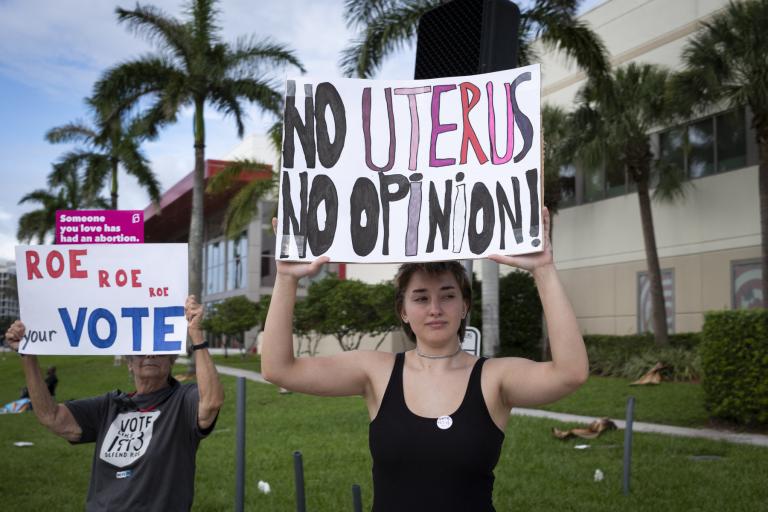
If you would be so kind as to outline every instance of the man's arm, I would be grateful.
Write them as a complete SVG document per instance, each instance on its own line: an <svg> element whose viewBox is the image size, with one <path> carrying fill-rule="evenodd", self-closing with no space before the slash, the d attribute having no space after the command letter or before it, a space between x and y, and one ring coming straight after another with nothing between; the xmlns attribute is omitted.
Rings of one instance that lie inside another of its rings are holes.
<svg viewBox="0 0 768 512"><path fill-rule="evenodd" d="M196 375L198 386L199 397L198 414L198 426L202 431L210 428L216 418L224 400L224 392L213 361L207 348L192 351L195 359ZM185 312L188 323L188 332L194 347L204 343L203 331L201 325L203 314L203 306L198 303L194 296L188 296L185 306Z"/></svg>
<svg viewBox="0 0 768 512"><path fill-rule="evenodd" d="M36 416L39 422L57 435L71 442L79 441L83 431L67 407L56 402L50 394L47 386L42 377L37 357L33 355L21 355L22 365L31 403ZM17 319L5 334L6 341L12 350L17 351L19 344L25 333L25 325Z"/></svg>

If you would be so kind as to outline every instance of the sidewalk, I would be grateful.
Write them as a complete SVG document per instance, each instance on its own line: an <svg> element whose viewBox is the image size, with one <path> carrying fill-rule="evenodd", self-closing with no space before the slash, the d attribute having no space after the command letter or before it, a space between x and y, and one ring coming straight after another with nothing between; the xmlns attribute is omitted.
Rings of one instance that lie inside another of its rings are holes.
<svg viewBox="0 0 768 512"><path fill-rule="evenodd" d="M633 432L651 433L683 437L696 438L768 447L768 435L729 432L711 429L689 428L641 422L634 421L633 426ZM562 422L588 424L599 418L595 417L554 412L536 409L514 408L511 414L517 416L523 416L549 419ZM243 377L249 380L264 383L269 383L257 372L225 366L217 364L216 369L220 374L238 377ZM611 419L619 429L625 429L625 420ZM187 359L179 358L176 364L187 364Z"/></svg>

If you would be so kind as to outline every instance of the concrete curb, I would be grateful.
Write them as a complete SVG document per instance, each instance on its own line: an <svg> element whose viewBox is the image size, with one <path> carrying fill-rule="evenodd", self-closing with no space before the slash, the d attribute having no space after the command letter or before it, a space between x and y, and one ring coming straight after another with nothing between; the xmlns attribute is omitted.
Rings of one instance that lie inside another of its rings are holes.
<svg viewBox="0 0 768 512"><path fill-rule="evenodd" d="M711 440L718 440L742 444L747 444L768 447L768 436L759 434L739 433L709 429L690 428L634 421L632 431L644 433L651 433L693 438L699 438ZM516 408L512 410L512 415L542 418L565 422L588 424L599 418L597 417L568 414L535 409ZM625 429L625 420L611 419L619 429Z"/></svg>

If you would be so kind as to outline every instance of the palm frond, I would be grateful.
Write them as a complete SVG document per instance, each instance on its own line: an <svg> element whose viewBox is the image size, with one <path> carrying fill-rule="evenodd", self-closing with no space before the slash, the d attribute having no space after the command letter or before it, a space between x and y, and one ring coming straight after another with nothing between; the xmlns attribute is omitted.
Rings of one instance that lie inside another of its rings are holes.
<svg viewBox="0 0 768 512"><path fill-rule="evenodd" d="M50 221L50 217L45 210L39 209L21 215L18 222L16 237L21 243L30 244L33 239L37 239L37 244L44 244L46 235L55 229L55 219L53 225Z"/></svg>
<svg viewBox="0 0 768 512"><path fill-rule="evenodd" d="M136 60L125 62L108 69L94 85L93 96L96 101L105 101L115 106L114 113L121 113L133 106L139 98L152 94L157 94L163 91L169 83L186 82L186 75L166 58L155 56L146 56Z"/></svg>
<svg viewBox="0 0 768 512"><path fill-rule="evenodd" d="M127 174L135 178L143 189L146 190L152 202L158 203L161 196L160 185L159 181L149 165L147 157L140 151L138 147L127 148L121 154L121 163L123 168Z"/></svg>
<svg viewBox="0 0 768 512"><path fill-rule="evenodd" d="M655 163L655 173L658 177L658 182L653 195L654 199L660 202L673 202L684 199L687 193L689 188L695 187L694 181L688 179L684 168L671 162L667 162L660 160Z"/></svg>
<svg viewBox="0 0 768 512"><path fill-rule="evenodd" d="M370 78L381 65L386 57L406 44L411 43L415 37L419 21L422 15L440 4L440 0L414 0L409 2L391 2L386 5L382 4L382 8L370 16L365 26L352 42L342 52L340 65L345 76L356 76L362 78Z"/></svg>
<svg viewBox="0 0 768 512"><path fill-rule="evenodd" d="M79 142L89 144L93 142L98 136L96 131L81 121L76 121L52 128L45 135L45 139L51 143L64 143Z"/></svg>
<svg viewBox="0 0 768 512"><path fill-rule="evenodd" d="M216 44L219 40L218 32L220 31L220 27L217 23L217 19L219 15L219 11L215 6L216 0L190 0L186 12L190 19L190 25L192 28L194 43L194 50L197 52L203 52L213 44Z"/></svg>
<svg viewBox="0 0 768 512"><path fill-rule="evenodd" d="M33 191L28 193L21 197L18 203L19 205L30 202L37 202L45 206L46 205L52 204L56 201L56 196L51 194L48 190L42 189L37 189Z"/></svg>
<svg viewBox="0 0 768 512"><path fill-rule="evenodd" d="M293 50L282 44L274 42L270 38L258 39L252 36L238 38L232 47L227 53L225 67L229 70L228 73L234 78L241 76L263 71L263 67L279 67L291 65L299 69L302 73L306 71L303 65Z"/></svg>
<svg viewBox="0 0 768 512"><path fill-rule="evenodd" d="M185 26L157 7L137 4L135 10L127 10L117 7L116 12L119 23L125 23L132 32L143 37L149 42L179 58L189 67L191 58L193 54L190 35Z"/></svg>
<svg viewBox="0 0 768 512"><path fill-rule="evenodd" d="M258 211L259 201L270 193L274 193L277 187L277 175L273 174L271 178L267 180L255 180L250 182L240 190L231 200L225 213L224 228L227 237L234 238L245 229Z"/></svg>
<svg viewBox="0 0 768 512"><path fill-rule="evenodd" d="M579 2L565 1L540 0L536 2L533 8L523 13L527 23L531 23L531 35L540 39L545 47L563 52L566 56L575 60L578 66L586 72L587 76L599 81L604 80L610 70L607 49L599 36L584 22L576 18L576 9Z"/></svg>
<svg viewBox="0 0 768 512"><path fill-rule="evenodd" d="M272 147L276 152L279 156L281 153L283 137L283 124L280 119L272 124L268 130L268 137L270 141Z"/></svg>
<svg viewBox="0 0 768 512"><path fill-rule="evenodd" d="M367 25L373 18L390 9L397 3L396 0L345 0L344 5L344 19L348 28L358 28Z"/></svg>

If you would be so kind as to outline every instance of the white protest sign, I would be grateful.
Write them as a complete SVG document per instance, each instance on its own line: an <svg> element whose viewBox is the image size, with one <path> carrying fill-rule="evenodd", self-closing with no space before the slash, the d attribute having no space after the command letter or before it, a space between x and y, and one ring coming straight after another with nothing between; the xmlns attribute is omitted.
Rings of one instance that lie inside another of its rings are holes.
<svg viewBox="0 0 768 512"><path fill-rule="evenodd" d="M16 246L16 265L21 319L26 327L26 334L20 345L20 352L27 354L103 355L123 355L157 353L178 354L185 352L187 323L183 313L188 287L186 244L124 244L108 245Z"/></svg>
<svg viewBox="0 0 768 512"><path fill-rule="evenodd" d="M321 80L304 77L287 79L276 251L277 259L308 262L322 255L339 262L395 262L472 259L494 254L519 254L541 251L541 222L542 174L541 170L540 67L536 65L506 71L472 76L416 81L377 81L350 79Z"/></svg>

